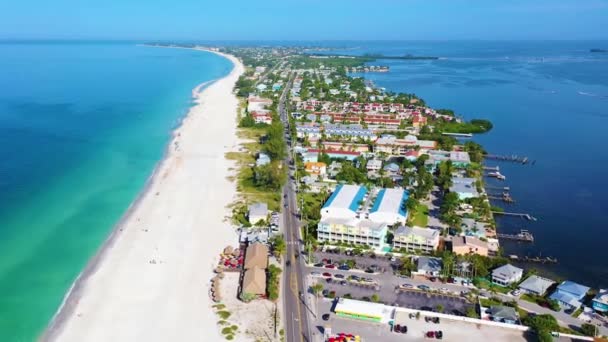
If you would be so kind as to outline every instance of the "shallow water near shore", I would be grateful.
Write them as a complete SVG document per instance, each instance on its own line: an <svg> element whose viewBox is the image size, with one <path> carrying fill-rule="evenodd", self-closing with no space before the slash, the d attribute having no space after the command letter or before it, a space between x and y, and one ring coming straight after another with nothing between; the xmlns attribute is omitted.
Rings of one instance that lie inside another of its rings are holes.
<svg viewBox="0 0 608 342"><path fill-rule="evenodd" d="M199 84L226 75L233 66L228 60L210 53L187 50L149 48L127 43L31 44L3 43L0 47L0 190L0 327L0 341L30 341L37 337L57 310L72 282L101 245L114 225L139 193L157 163L162 157L171 134L191 105L192 89Z"/></svg>

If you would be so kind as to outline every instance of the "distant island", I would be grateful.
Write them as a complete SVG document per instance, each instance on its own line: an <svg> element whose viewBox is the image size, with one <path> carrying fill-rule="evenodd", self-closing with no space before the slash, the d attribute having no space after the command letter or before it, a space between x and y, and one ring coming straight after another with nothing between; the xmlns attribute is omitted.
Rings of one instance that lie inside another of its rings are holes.
<svg viewBox="0 0 608 342"><path fill-rule="evenodd" d="M337 55L328 55L316 53L313 53L308 55L314 58L360 58L365 59L368 61L373 61L382 59L403 60L436 60L440 57L432 56L416 56L412 55L394 56L388 56L380 54L366 54L359 56Z"/></svg>
<svg viewBox="0 0 608 342"><path fill-rule="evenodd" d="M590 52L593 53L604 53L608 52L608 50L604 49L600 49L594 48L595 49L590 49Z"/></svg>

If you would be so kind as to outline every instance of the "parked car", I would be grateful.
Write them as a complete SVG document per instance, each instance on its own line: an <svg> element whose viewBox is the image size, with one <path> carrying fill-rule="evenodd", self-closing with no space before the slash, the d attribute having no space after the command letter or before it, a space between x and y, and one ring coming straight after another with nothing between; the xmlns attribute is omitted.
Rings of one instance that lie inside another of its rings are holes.
<svg viewBox="0 0 608 342"><path fill-rule="evenodd" d="M334 277L339 279L343 279L346 277L342 274L335 274Z"/></svg>
<svg viewBox="0 0 608 342"><path fill-rule="evenodd" d="M332 277L332 274L327 272L325 272L321 275L323 275L323 277Z"/></svg>
<svg viewBox="0 0 608 342"><path fill-rule="evenodd" d="M438 324L440 323L440 318L438 317L432 317L432 319L433 323Z"/></svg>
<svg viewBox="0 0 608 342"><path fill-rule="evenodd" d="M430 280L432 282L436 282L437 280L437 278L435 277L431 277Z"/></svg>
<svg viewBox="0 0 608 342"><path fill-rule="evenodd" d="M429 331L426 333L426 337L429 338L434 338L435 336L435 332L433 331Z"/></svg>
<svg viewBox="0 0 608 342"><path fill-rule="evenodd" d="M349 283L345 280L341 280L343 281L340 281L340 285L344 286L348 284Z"/></svg>
<svg viewBox="0 0 608 342"><path fill-rule="evenodd" d="M394 324L393 331L394 332L400 332L401 328L402 327L398 324L396 324L395 326Z"/></svg>
<svg viewBox="0 0 608 342"><path fill-rule="evenodd" d="M518 289L513 290L511 293L513 296L519 296L521 293L522 292Z"/></svg>
<svg viewBox="0 0 608 342"><path fill-rule="evenodd" d="M412 289L415 287L411 284L405 283L403 284L402 285L401 283L400 288L407 289Z"/></svg>
<svg viewBox="0 0 608 342"><path fill-rule="evenodd" d="M368 268L365 270L365 273L373 273L376 271L372 270L374 269Z"/></svg>
<svg viewBox="0 0 608 342"><path fill-rule="evenodd" d="M328 321L330 317L330 315L331 314L327 313L322 315L322 318L324 321Z"/></svg>
<svg viewBox="0 0 608 342"><path fill-rule="evenodd" d="M325 268L331 269L335 269L336 267L336 266L332 264L327 264L329 265L325 265Z"/></svg>
<svg viewBox="0 0 608 342"><path fill-rule="evenodd" d="M450 292L449 289L448 289L444 287L445 288L441 288L439 291L442 293L448 293Z"/></svg>
<svg viewBox="0 0 608 342"><path fill-rule="evenodd" d="M418 287L417 285L418 289L425 291L429 291L430 289L430 287L426 285L418 285Z"/></svg>
<svg viewBox="0 0 608 342"><path fill-rule="evenodd" d="M360 281L361 279L359 276L353 275L349 278L351 278L351 280L356 281Z"/></svg>
<svg viewBox="0 0 608 342"><path fill-rule="evenodd" d="M405 334L405 332L406 334L408 330L407 326L403 325L404 326L401 326L400 332Z"/></svg>
<svg viewBox="0 0 608 342"><path fill-rule="evenodd" d="M442 339L443 335L442 331L435 331L435 337L438 339Z"/></svg>
<svg viewBox="0 0 608 342"><path fill-rule="evenodd" d="M327 297L328 293L329 295L329 290L326 289L322 291L322 295L325 297Z"/></svg>
<svg viewBox="0 0 608 342"><path fill-rule="evenodd" d="M313 265L316 267L324 267L324 264L322 263L317 263Z"/></svg>
<svg viewBox="0 0 608 342"><path fill-rule="evenodd" d="M313 276L318 276L322 274L319 272L311 272L312 277Z"/></svg>
<svg viewBox="0 0 608 342"><path fill-rule="evenodd" d="M340 270L342 270L346 271L350 270L350 267L347 265L341 265L337 268Z"/></svg>

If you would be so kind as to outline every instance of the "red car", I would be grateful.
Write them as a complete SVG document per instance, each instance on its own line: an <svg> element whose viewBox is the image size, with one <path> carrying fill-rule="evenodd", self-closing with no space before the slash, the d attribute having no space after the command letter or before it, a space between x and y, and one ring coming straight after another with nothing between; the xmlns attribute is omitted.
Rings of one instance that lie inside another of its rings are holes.
<svg viewBox="0 0 608 342"><path fill-rule="evenodd" d="M332 277L332 274L331 274L327 272L326 272L322 274L324 277Z"/></svg>
<svg viewBox="0 0 608 342"><path fill-rule="evenodd" d="M329 264L324 267L330 269L335 269L336 266L332 264Z"/></svg>
<svg viewBox="0 0 608 342"><path fill-rule="evenodd" d="M429 331L426 333L426 337L430 338L434 338L435 336L435 332L433 331Z"/></svg>

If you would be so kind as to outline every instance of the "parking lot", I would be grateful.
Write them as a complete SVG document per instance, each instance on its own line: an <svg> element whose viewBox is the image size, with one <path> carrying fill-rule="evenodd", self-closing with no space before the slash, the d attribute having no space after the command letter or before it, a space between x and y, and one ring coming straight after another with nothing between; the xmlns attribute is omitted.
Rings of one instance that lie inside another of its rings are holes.
<svg viewBox="0 0 608 342"><path fill-rule="evenodd" d="M391 273L392 269L390 259L385 257L377 256L373 258L366 256L350 256L343 254L324 252L318 251L314 253L315 262L320 262L324 259L331 259L333 263L341 264L349 260L355 260L358 269L365 270L365 269L373 266L378 269L382 272L386 272Z"/></svg>
<svg viewBox="0 0 608 342"><path fill-rule="evenodd" d="M464 298L440 294L432 294L420 291L399 291L396 296L394 303L388 303L395 306L430 311L437 311L437 306L442 306L442 312L448 314L463 316L466 315L467 308L475 308L473 304L467 302Z"/></svg>
<svg viewBox="0 0 608 342"><path fill-rule="evenodd" d="M329 313L333 304L327 300L319 300L317 305L319 314L317 320L311 321L315 328L314 341L320 341L325 327L330 327L333 333L350 333L361 336L361 341L386 341L390 342L405 341L433 341L423 335L428 331L442 330L443 334L443 341L496 342L527 341L522 332L510 329L479 325L443 319L440 324L428 323L423 319L413 319L407 322L408 332L404 334L391 332L388 324L375 323L347 318L339 317L331 313L328 322L321 319L322 314Z"/></svg>

